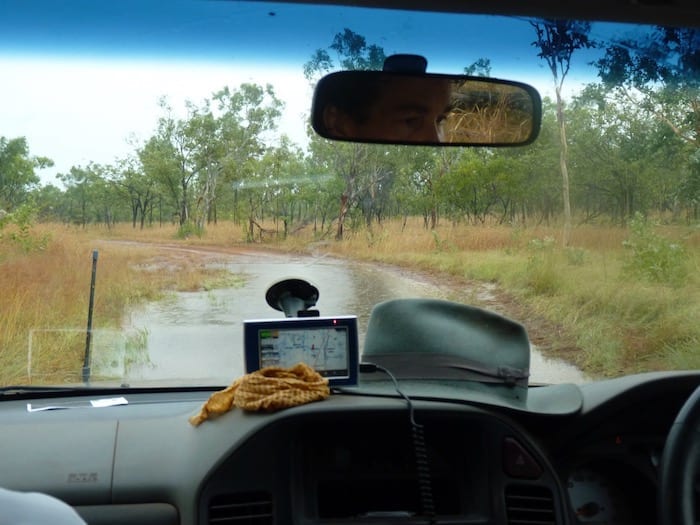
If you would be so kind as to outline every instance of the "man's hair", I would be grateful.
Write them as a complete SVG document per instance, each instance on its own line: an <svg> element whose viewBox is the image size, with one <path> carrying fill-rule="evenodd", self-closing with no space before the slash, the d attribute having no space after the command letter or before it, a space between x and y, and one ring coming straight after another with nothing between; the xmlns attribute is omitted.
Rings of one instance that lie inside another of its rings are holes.
<svg viewBox="0 0 700 525"><path fill-rule="evenodd" d="M359 124L365 123L369 117L372 106L385 83L383 78L374 71L354 71L348 72L332 73L320 79L316 87L312 107L313 127L322 134L328 132L323 119L323 110L328 107L333 107L345 114Z"/></svg>

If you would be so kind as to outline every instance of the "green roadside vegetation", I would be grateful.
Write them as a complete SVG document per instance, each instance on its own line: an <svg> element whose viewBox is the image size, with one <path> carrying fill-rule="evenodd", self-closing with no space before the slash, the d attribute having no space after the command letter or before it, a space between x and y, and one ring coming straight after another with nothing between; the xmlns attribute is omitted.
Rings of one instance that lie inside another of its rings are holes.
<svg viewBox="0 0 700 525"><path fill-rule="evenodd" d="M559 230L551 228L516 230L509 228L443 228L437 233L416 229L402 235L400 223L383 228L384 243L373 243L370 236L357 233L351 240L325 245L328 250L342 256L388 263L418 269L439 278L452 277L465 286L474 281L494 283L514 307L510 313L524 324L544 320L547 333L537 335L544 353L571 361L592 377L613 376L644 371L700 368L700 326L696 321L700 312L700 284L697 271L700 263L700 231L688 227L660 228L639 217L628 229L587 227L572 230L572 246L564 248L554 240Z"/></svg>

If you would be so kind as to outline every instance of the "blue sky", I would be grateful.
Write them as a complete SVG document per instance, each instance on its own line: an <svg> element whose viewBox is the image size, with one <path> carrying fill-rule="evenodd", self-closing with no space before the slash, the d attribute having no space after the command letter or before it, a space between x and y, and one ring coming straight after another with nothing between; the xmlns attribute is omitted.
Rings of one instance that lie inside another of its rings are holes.
<svg viewBox="0 0 700 525"><path fill-rule="evenodd" d="M520 20L501 19L496 31L487 16L471 17L466 27L464 19L436 14L373 10L353 10L318 6L197 0L166 2L154 0L122 0L118 2L94 0L71 0L58 3L54 0L5 0L0 6L0 49L25 53L73 53L120 56L136 54L140 56L206 57L215 62L255 57L303 63L316 48L328 46L334 34L347 27L383 47L387 53L418 51L426 56L438 56L448 49L456 62L470 63L482 56L516 63L534 57L534 50L521 56L512 53L512 40L530 43L535 38L532 29ZM444 60L435 65L445 66Z"/></svg>
<svg viewBox="0 0 700 525"><path fill-rule="evenodd" d="M234 87L244 81L272 82L289 110L279 126L297 142L304 141L304 114L310 104L311 90L301 74L303 64L317 48L327 48L335 34L349 28L384 48L386 53L421 53L429 59L428 71L459 74L463 67L484 56L492 60L492 75L531 82L542 91L551 89L551 77L533 47L534 31L526 21L479 16L466 18L424 13L360 10L301 5L199 0L160 1L156 0L62 0L4 0L0 5L0 112L0 137L26 136L33 154L52 157L58 165L42 173L43 180L51 182L56 172L65 172L73 165L85 165L89 160L108 164L134 150L133 143L148 139L160 114L156 101L163 95L168 96L174 108L183 108L186 98L197 103L225 85ZM577 55L570 81L572 86L592 79L591 52ZM620 33L620 28L594 26L594 33Z"/></svg>

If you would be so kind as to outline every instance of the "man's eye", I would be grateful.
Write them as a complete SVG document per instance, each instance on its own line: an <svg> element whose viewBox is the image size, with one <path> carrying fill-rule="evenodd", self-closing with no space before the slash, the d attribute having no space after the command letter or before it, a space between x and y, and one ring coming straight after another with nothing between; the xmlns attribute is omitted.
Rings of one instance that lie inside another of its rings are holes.
<svg viewBox="0 0 700 525"><path fill-rule="evenodd" d="M403 120L404 124L407 128L415 129L421 127L423 123L423 118L421 117L408 117Z"/></svg>
<svg viewBox="0 0 700 525"><path fill-rule="evenodd" d="M426 117L424 114L411 111L412 112L406 112L396 115L395 123L407 129L418 129L425 125L426 121Z"/></svg>

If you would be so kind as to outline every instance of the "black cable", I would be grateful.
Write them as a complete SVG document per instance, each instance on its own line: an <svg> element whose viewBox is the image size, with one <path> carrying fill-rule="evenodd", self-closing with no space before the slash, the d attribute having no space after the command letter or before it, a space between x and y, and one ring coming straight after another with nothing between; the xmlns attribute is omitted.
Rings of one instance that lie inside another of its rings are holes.
<svg viewBox="0 0 700 525"><path fill-rule="evenodd" d="M433 495L429 461L423 430L423 425L419 425L412 422L412 432L417 474L421 504L424 513L428 518L431 525L436 521Z"/></svg>
<svg viewBox="0 0 700 525"><path fill-rule="evenodd" d="M387 375L393 382L396 392L407 402L412 430L412 437L421 505L423 513L429 519L428 523L432 525L436 522L436 519L429 460L424 434L424 426L416 422L414 408L412 400L405 394L401 390L395 377L389 370L379 365L371 363L362 363L360 366L360 371L365 372L372 372L376 370L380 371Z"/></svg>

